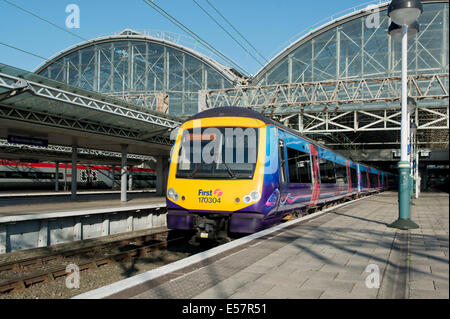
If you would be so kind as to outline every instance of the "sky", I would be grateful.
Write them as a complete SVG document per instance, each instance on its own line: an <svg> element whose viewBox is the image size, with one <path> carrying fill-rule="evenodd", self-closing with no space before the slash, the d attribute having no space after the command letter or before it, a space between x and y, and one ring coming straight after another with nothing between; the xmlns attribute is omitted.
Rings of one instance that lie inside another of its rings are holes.
<svg viewBox="0 0 450 319"><path fill-rule="evenodd" d="M209 0L249 41L267 60L287 46L289 40L294 40L300 32L335 14L356 6L366 6L368 0L279 0L275 1L265 0ZM154 10L142 0L130 0L124 1L108 0L7 0L85 39L90 39L120 32L126 28L138 30L165 31L186 35L184 32ZM73 45L84 41L8 4L5 0L0 0L0 42L25 50L45 58L48 58ZM255 73L263 66L256 61L202 11L193 0L152 0L158 5L234 61L251 75ZM45 60L19 51L0 44L0 62L25 70L32 71ZM258 54L233 31L209 5L206 0L195 0L204 8L230 32L253 55L261 60ZM65 21L72 12L66 12L67 5L76 4L79 8L80 28L68 28Z"/></svg>

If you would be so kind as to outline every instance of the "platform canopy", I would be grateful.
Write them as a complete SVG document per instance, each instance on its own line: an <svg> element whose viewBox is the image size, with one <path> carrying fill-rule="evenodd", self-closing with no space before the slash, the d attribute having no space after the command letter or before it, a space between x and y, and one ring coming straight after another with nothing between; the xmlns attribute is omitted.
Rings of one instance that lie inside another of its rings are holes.
<svg viewBox="0 0 450 319"><path fill-rule="evenodd" d="M161 112L145 109L141 106L108 96L69 85L0 63L0 139L12 143L18 142L26 145L45 146L69 146L76 145L81 148L100 150L112 152L121 152L121 145L128 145L128 153L150 156L168 156L172 144L169 138L171 130L179 126L182 119Z"/></svg>

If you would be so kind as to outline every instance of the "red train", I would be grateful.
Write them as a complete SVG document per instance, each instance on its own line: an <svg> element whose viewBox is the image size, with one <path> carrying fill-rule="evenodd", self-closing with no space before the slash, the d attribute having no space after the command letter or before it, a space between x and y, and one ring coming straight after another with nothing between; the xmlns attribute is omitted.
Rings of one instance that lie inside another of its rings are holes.
<svg viewBox="0 0 450 319"><path fill-rule="evenodd" d="M33 189L55 189L56 163L34 163L14 161L0 160L0 190L16 190L20 189L24 190ZM116 166L82 165L77 165L77 187L82 188L97 189L107 189L120 188L121 173L121 168ZM127 172L132 180L132 189L147 188L154 188L156 183L156 170L149 168L133 168ZM64 189L64 186L70 187L72 176L72 164L59 164L58 179L60 189Z"/></svg>

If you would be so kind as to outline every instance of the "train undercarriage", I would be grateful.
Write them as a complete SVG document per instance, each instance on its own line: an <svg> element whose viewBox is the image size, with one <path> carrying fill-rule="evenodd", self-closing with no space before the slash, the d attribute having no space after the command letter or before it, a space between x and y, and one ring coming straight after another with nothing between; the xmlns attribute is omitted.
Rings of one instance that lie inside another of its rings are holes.
<svg viewBox="0 0 450 319"><path fill-rule="evenodd" d="M211 214L203 215L199 214L194 216L194 221L193 228L195 232L190 241L191 244L198 244L204 241L212 241L220 243L225 243L231 241L232 236L229 232L229 226L230 216L222 214Z"/></svg>

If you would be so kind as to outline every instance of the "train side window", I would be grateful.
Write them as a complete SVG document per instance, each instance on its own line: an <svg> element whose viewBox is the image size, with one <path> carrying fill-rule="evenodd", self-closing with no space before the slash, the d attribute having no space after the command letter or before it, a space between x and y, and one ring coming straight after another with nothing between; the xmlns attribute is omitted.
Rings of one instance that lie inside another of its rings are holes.
<svg viewBox="0 0 450 319"><path fill-rule="evenodd" d="M38 178L38 174L37 176L38 173L34 172L29 172L27 173L26 174L26 178L34 179Z"/></svg>
<svg viewBox="0 0 450 319"><path fill-rule="evenodd" d="M320 157L319 161L320 179L321 183L326 184L335 184L336 182L335 167L335 163L326 159Z"/></svg>
<svg viewBox="0 0 450 319"><path fill-rule="evenodd" d="M279 140L279 145L280 163L280 182L282 183L286 183L286 165L284 149L284 142L283 140Z"/></svg>
<svg viewBox="0 0 450 319"><path fill-rule="evenodd" d="M21 172L8 172L9 178L23 178L23 173Z"/></svg>
<svg viewBox="0 0 450 319"><path fill-rule="evenodd" d="M352 184L355 185L357 184L357 174L356 169L351 167L350 169L351 181Z"/></svg>
<svg viewBox="0 0 450 319"><path fill-rule="evenodd" d="M2 171L0 171L0 178L6 178L7 176L6 172Z"/></svg>
<svg viewBox="0 0 450 319"><path fill-rule="evenodd" d="M311 154L287 147L288 164L289 174L289 183L312 183L311 172L311 164L310 155Z"/></svg>
<svg viewBox="0 0 450 319"><path fill-rule="evenodd" d="M336 183L339 184L347 184L348 180L347 171L347 167L344 165L336 163L334 163L335 167L336 179Z"/></svg>

